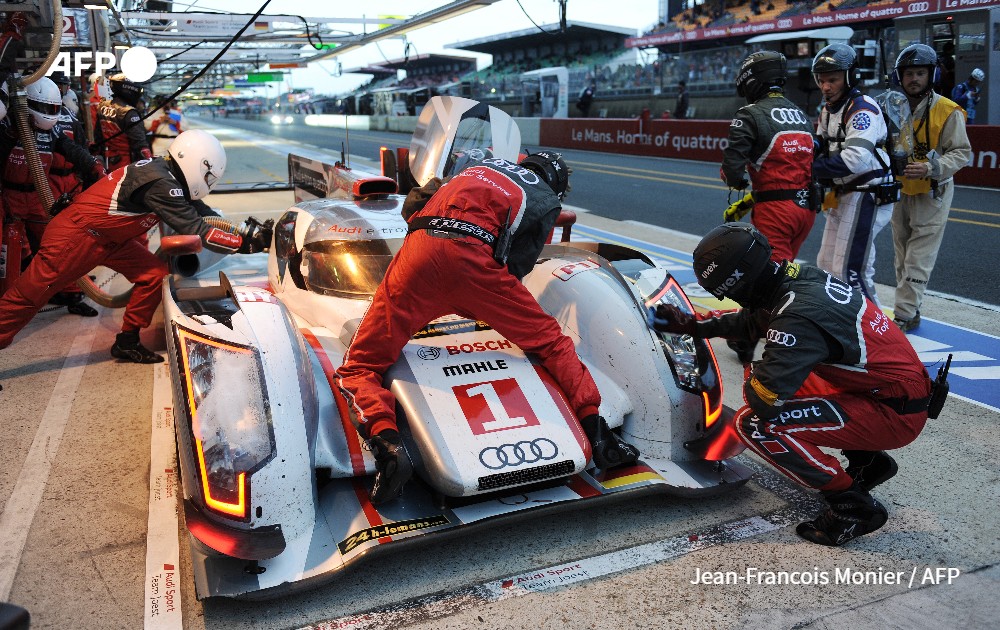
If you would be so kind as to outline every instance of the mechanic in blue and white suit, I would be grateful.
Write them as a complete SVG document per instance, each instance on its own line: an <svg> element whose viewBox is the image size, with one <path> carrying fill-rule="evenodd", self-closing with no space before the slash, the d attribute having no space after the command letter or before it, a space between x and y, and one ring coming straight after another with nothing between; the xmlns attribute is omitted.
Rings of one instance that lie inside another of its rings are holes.
<svg viewBox="0 0 1000 630"><path fill-rule="evenodd" d="M878 184L892 184L887 153L881 147L887 138L887 128L881 110L874 100L862 94L858 88L861 80L856 52L848 44L832 44L822 49L813 60L812 73L826 101L817 125L817 147L812 173L823 184L831 189L824 200L823 209L828 210L817 265L862 291L866 297L878 305L874 282L875 237L891 218L893 200L888 201L879 195Z"/></svg>

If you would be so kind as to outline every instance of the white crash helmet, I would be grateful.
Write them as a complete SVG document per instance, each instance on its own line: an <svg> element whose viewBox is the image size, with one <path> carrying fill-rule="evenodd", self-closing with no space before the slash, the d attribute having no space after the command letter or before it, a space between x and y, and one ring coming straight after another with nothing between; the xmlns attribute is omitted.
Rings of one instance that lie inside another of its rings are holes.
<svg viewBox="0 0 1000 630"><path fill-rule="evenodd" d="M983 70L979 68L976 68L971 71L970 78L971 78L981 82L985 80L985 74Z"/></svg>
<svg viewBox="0 0 1000 630"><path fill-rule="evenodd" d="M79 112L79 104L77 95L71 88L63 97L62 101L64 106L75 116L77 116Z"/></svg>
<svg viewBox="0 0 1000 630"><path fill-rule="evenodd" d="M58 121L62 106L62 95L57 85L50 78L43 77L26 86L28 107L36 128L43 130L51 130Z"/></svg>
<svg viewBox="0 0 1000 630"><path fill-rule="evenodd" d="M216 137L202 130L187 130L178 135L169 146L168 154L180 169L191 200L203 199L209 193L223 176L227 162L225 150Z"/></svg>

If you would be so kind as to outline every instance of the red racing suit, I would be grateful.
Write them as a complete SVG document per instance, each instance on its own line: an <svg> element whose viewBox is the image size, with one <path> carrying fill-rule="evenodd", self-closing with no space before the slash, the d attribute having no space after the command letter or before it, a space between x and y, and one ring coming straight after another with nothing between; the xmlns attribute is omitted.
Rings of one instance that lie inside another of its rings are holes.
<svg viewBox="0 0 1000 630"><path fill-rule="evenodd" d="M166 264L134 239L162 220L179 234L198 234L208 249L225 253L237 252L242 242L241 237L210 226L200 215L195 205L186 198L184 190L163 157L135 162L109 174L75 198L74 202L53 219L44 234L40 249L25 272L0 300L0 348L6 347L48 299L67 283L102 265L119 272L135 285L123 319L123 330L137 330L148 326L161 300L161 281L168 271Z"/></svg>
<svg viewBox="0 0 1000 630"><path fill-rule="evenodd" d="M97 153L106 157L108 170L114 170L135 161L152 157L146 134L145 127L137 110L132 106L117 98L101 100L97 110L97 119L98 125L95 129L95 141Z"/></svg>
<svg viewBox="0 0 1000 630"><path fill-rule="evenodd" d="M819 447L872 451L900 448L913 441L926 423L931 384L929 375L902 331L855 287L814 266L787 263L778 270L777 285L760 308L740 310L697 321L697 337L765 338L763 357L748 374L743 388L746 405L736 413L737 434L749 447L795 481L821 490L841 491L853 483L834 456L824 453Z"/></svg>
<svg viewBox="0 0 1000 630"><path fill-rule="evenodd" d="M463 170L432 195L426 205L407 218L412 230L386 272L337 372L340 386L357 415L359 432L366 439L386 429L396 429L394 396L382 386L382 377L414 334L431 321L452 313L485 323L526 352L535 353L566 395L579 419L597 413L601 398L593 378L578 357L572 341L564 335L555 319L543 311L519 279L532 269L560 210L559 200L534 172L501 159L491 158ZM413 229L420 219L439 217L464 221L495 237L509 215L514 240L506 267L494 259L493 247L480 238L426 228Z"/></svg>
<svg viewBox="0 0 1000 630"><path fill-rule="evenodd" d="M83 189L80 179L74 174L74 165L61 154L57 152L52 155L51 166L49 170L49 179L54 199L63 194L75 195ZM61 111L56 126L64 136L76 143L85 151L87 150L84 131L81 122L64 106Z"/></svg>
<svg viewBox="0 0 1000 630"><path fill-rule="evenodd" d="M750 221L767 239L772 248L772 261L794 260L814 223L817 214L809 208L809 188L812 178L813 147L812 128L805 113L779 92L771 92L755 102L740 108L731 123L721 170L722 179L733 189L745 182L744 173L748 171L753 188L754 203Z"/></svg>

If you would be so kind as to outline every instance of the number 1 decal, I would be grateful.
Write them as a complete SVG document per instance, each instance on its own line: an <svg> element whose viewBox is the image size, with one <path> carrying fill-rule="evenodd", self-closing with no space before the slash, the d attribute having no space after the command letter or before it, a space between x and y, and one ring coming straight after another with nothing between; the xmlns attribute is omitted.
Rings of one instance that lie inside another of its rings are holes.
<svg viewBox="0 0 1000 630"><path fill-rule="evenodd" d="M474 434L479 435L497 431L538 425L539 421L526 397L515 379L511 378L453 387L453 391Z"/></svg>

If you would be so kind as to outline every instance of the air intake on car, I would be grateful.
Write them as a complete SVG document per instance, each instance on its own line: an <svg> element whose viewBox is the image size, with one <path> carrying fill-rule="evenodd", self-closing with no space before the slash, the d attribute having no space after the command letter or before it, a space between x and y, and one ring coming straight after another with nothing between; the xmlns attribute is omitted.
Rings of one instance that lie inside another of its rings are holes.
<svg viewBox="0 0 1000 630"><path fill-rule="evenodd" d="M478 490L483 491L492 490L507 487L524 485L553 478L563 477L572 474L575 468L573 460L567 460L562 462L554 463L541 466L481 477L478 481Z"/></svg>

